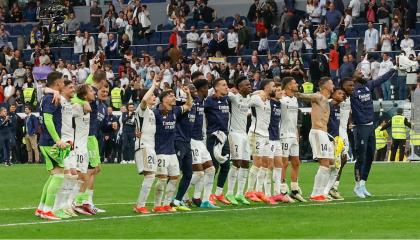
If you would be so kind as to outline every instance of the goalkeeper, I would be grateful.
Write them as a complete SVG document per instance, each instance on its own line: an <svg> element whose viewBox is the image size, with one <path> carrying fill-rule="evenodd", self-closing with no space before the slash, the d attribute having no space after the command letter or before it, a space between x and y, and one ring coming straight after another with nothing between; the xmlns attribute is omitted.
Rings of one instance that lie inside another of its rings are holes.
<svg viewBox="0 0 420 240"><path fill-rule="evenodd" d="M344 144L343 139L339 136L340 116L340 104L345 100L346 96L344 90L340 88L335 88L331 96L330 105L330 114L328 123L327 128L328 126L328 134L334 138L335 155L335 168L330 176L330 178L325 190L324 191L325 195L327 195L331 198L335 200L344 200L344 198L339 194L340 193L332 188L337 178L337 176L341 166L341 161L342 153L344 149Z"/></svg>

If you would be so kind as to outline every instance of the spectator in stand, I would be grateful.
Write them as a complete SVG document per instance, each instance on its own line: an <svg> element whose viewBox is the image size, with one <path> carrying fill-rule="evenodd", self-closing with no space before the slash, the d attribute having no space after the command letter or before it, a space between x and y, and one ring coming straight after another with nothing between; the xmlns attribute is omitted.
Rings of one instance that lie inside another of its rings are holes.
<svg viewBox="0 0 420 240"><path fill-rule="evenodd" d="M340 26L343 21L343 17L340 11L335 8L335 4L331 2L329 6L329 10L326 14L326 23L333 31L338 27Z"/></svg>
<svg viewBox="0 0 420 240"><path fill-rule="evenodd" d="M368 28L365 32L364 39L364 51L376 51L377 47L379 43L379 34L377 29L373 28L373 22L369 21L371 22L368 22Z"/></svg>
<svg viewBox="0 0 420 240"><path fill-rule="evenodd" d="M196 31L195 26L191 26L190 31L186 36L187 44L186 48L188 52L196 51L197 50L200 37L198 33ZM229 39L229 34L228 37Z"/></svg>
<svg viewBox="0 0 420 240"><path fill-rule="evenodd" d="M0 26L0 48L4 47L5 46L9 46L10 48L14 48L13 47L10 42L9 38L10 36L10 34L7 30L6 32L5 26L6 25L2 24Z"/></svg>
<svg viewBox="0 0 420 240"><path fill-rule="evenodd" d="M125 56L124 55L128 50L130 50L131 43L128 36L129 35L123 34L121 41L119 43L119 52L121 56Z"/></svg>
<svg viewBox="0 0 420 240"><path fill-rule="evenodd" d="M225 33L223 32L219 32L218 35L217 51L215 52L219 51L222 55L223 56L229 56L229 50L228 43L225 37Z"/></svg>
<svg viewBox="0 0 420 240"><path fill-rule="evenodd" d="M365 2L365 10L366 18L368 22L376 22L376 13L377 11L376 0L368 0L366 1Z"/></svg>
<svg viewBox="0 0 420 240"><path fill-rule="evenodd" d="M70 12L69 17L65 22L65 28L67 33L73 33L80 28L80 21L75 17L75 13L71 13Z"/></svg>
<svg viewBox="0 0 420 240"><path fill-rule="evenodd" d="M88 31L85 31L84 33L83 44L86 61L85 61L89 66L89 60L92 59L96 50L95 45L95 41L93 35L92 37Z"/></svg>
<svg viewBox="0 0 420 240"><path fill-rule="evenodd" d="M246 25L242 22L239 22L238 27L238 48L240 49L246 47L244 48L248 48L250 43L251 37L250 31Z"/></svg>
<svg viewBox="0 0 420 240"><path fill-rule="evenodd" d="M10 61L10 67L11 71L15 71L18 67L18 64L21 60L23 63L23 59L21 55L21 51L19 50L15 50L14 53L13 57Z"/></svg>
<svg viewBox="0 0 420 240"><path fill-rule="evenodd" d="M389 28L386 26L383 27L383 32L381 36L381 51L383 52L387 52L392 51L392 36L389 32Z"/></svg>
<svg viewBox="0 0 420 240"><path fill-rule="evenodd" d="M406 56L410 56L412 53L414 56L416 55L413 49L414 49L414 40L409 37L409 33L407 30L404 34L404 39L401 40L400 45L401 50L404 51Z"/></svg>
<svg viewBox="0 0 420 240"><path fill-rule="evenodd" d="M392 37L393 43L392 41L393 50L400 50L400 45L401 41L404 37L404 33L402 28L400 26L399 21L397 18L393 18L392 21Z"/></svg>
<svg viewBox="0 0 420 240"><path fill-rule="evenodd" d="M416 18L418 1L412 0L408 0L407 2L406 0L406 4L405 8L407 9L407 12L405 16L406 23L405 24L406 29L416 29Z"/></svg>
<svg viewBox="0 0 420 240"><path fill-rule="evenodd" d="M10 18L12 23L17 23L22 22L23 18L23 14L21 9L19 7L18 3L14 2L10 10Z"/></svg>
<svg viewBox="0 0 420 240"><path fill-rule="evenodd" d="M107 32L111 32L115 31L116 27L116 23L115 25L116 20L113 15L112 12L109 11L106 16L106 17L103 21L106 31Z"/></svg>
<svg viewBox="0 0 420 240"><path fill-rule="evenodd" d="M239 40L238 39L238 35L235 31L233 26L229 26L228 34L227 35L227 39L229 51L229 55L235 55L237 52L238 48L238 44Z"/></svg>
<svg viewBox="0 0 420 240"><path fill-rule="evenodd" d="M118 31L118 32L125 31L125 28L128 23L127 19L124 18L125 14L124 15L124 11L121 11L118 13L118 17L115 21L115 26Z"/></svg>
<svg viewBox="0 0 420 240"><path fill-rule="evenodd" d="M316 50L318 51L327 49L327 41L326 37L330 30L328 27L326 31L325 29L325 25L321 24L319 24L317 29L315 30L314 34L316 38Z"/></svg>
<svg viewBox="0 0 420 240"><path fill-rule="evenodd" d="M110 33L108 36L108 39L107 44L105 48L105 52L107 59L115 59L118 55L118 45L117 41L114 37L114 34Z"/></svg>
<svg viewBox="0 0 420 240"><path fill-rule="evenodd" d="M83 49L84 45L83 46L84 38L80 30L78 30L77 29L76 34L74 41L74 53L75 55L79 55L83 53Z"/></svg>
<svg viewBox="0 0 420 240"><path fill-rule="evenodd" d="M254 73L258 71L262 71L263 69L262 65L259 63L258 58L258 57L253 55L251 58L251 62L248 68L248 72L250 72Z"/></svg>
<svg viewBox="0 0 420 240"><path fill-rule="evenodd" d="M45 54L45 50L43 49L41 49L40 52L40 56L38 57L39 61L39 65L41 66L48 65L51 63L51 60L48 55Z"/></svg>
<svg viewBox="0 0 420 240"><path fill-rule="evenodd" d="M108 40L108 35L106 33L106 29L102 24L99 28L98 40L98 44L103 51L106 48Z"/></svg>
<svg viewBox="0 0 420 240"><path fill-rule="evenodd" d="M347 30L352 29L353 25L353 20L354 18L352 16L352 10L349 8L348 7L345 11L344 24L344 29L347 33Z"/></svg>
<svg viewBox="0 0 420 240"><path fill-rule="evenodd" d="M299 39L298 33L293 33L291 42L289 46L288 51L290 53L294 51L298 51L300 55L302 48L303 44L301 40L302 39Z"/></svg>
<svg viewBox="0 0 420 240"><path fill-rule="evenodd" d="M264 32L263 31L260 35L260 37L259 44L257 50L258 48L258 54L261 55L267 55L268 51L269 51L269 47L268 43L267 34Z"/></svg>
<svg viewBox="0 0 420 240"><path fill-rule="evenodd" d="M318 25L321 21L322 11L322 7L320 4L319 0L313 0L312 5L308 3L311 1L308 1L307 7L307 11L310 11L310 15L308 12L309 18L309 20L313 23L311 24Z"/></svg>
<svg viewBox="0 0 420 240"><path fill-rule="evenodd" d="M291 28L291 21L295 13L295 1L293 0L285 0L284 3L284 11L280 18L279 30L280 34L286 33L290 33L292 29Z"/></svg>
<svg viewBox="0 0 420 240"><path fill-rule="evenodd" d="M14 80L15 78L15 83L17 87L18 88L22 88L23 85L25 80L26 72L25 68L24 67L24 63L21 61L19 61L18 66L18 68L14 70L13 74Z"/></svg>
<svg viewBox="0 0 420 240"><path fill-rule="evenodd" d="M237 13L238 14L235 14L233 23L232 24L233 27L239 26L238 25L241 21L245 26L246 24L245 20L241 18L241 15Z"/></svg>
<svg viewBox="0 0 420 240"><path fill-rule="evenodd" d="M7 80L6 85L4 89L4 103L5 103L9 106L14 103L15 103L15 99L14 97L16 90L13 80L14 79L10 76Z"/></svg>
<svg viewBox="0 0 420 240"><path fill-rule="evenodd" d="M382 61L380 65L379 66L379 70L378 77L382 76L394 67L394 65L391 60L391 59L388 55L388 53L383 53L382 56ZM389 80L387 81L381 85L382 90L382 94L385 101L387 100L391 100L391 84L392 86L391 80Z"/></svg>
<svg viewBox="0 0 420 240"><path fill-rule="evenodd" d="M352 77L355 70L355 69L354 65L350 62L349 63L349 59L347 55L343 56L343 62L339 69L338 75L339 81L340 81L346 78Z"/></svg>
<svg viewBox="0 0 420 240"><path fill-rule="evenodd" d="M97 1L93 1L92 3L92 7L90 9L90 14L91 18L90 19L90 23L94 26L100 26L102 22L102 9L98 6L98 2Z"/></svg>
<svg viewBox="0 0 420 240"><path fill-rule="evenodd" d="M146 5L142 5L142 10L139 14L138 19L139 17L139 22L141 26L140 33L140 37L144 37L149 33L151 24L150 15Z"/></svg>
<svg viewBox="0 0 420 240"><path fill-rule="evenodd" d="M278 52L282 52L284 53L288 52L289 47L289 43L287 43L285 38L282 34L282 37L281 35L277 41L275 48L275 51Z"/></svg>
<svg viewBox="0 0 420 240"><path fill-rule="evenodd" d="M174 47L179 48L180 48L181 44L182 44L182 40L179 34L178 35L178 30L177 28L173 28L172 32L169 38L169 45L174 45Z"/></svg>
<svg viewBox="0 0 420 240"><path fill-rule="evenodd" d="M389 27L390 21L391 8L390 7L386 2L386 0L381 0L380 3L380 5L377 10L377 18L379 23L381 23L385 24L386 27Z"/></svg>
<svg viewBox="0 0 420 240"><path fill-rule="evenodd" d="M57 67L56 70L57 71L61 73L62 73L63 77L66 76L67 76L69 80L71 78L71 74L69 70L66 68L65 61L63 59L59 59L59 62Z"/></svg>
<svg viewBox="0 0 420 240"><path fill-rule="evenodd" d="M254 0L254 2L250 7L248 12L247 17L250 22L254 22L256 20L257 14L257 13L261 11L260 7L260 3L259 0Z"/></svg>
<svg viewBox="0 0 420 240"><path fill-rule="evenodd" d="M257 71L253 73L252 78L250 82L251 82L251 86L253 91L260 90L261 78L260 71Z"/></svg>
<svg viewBox="0 0 420 240"><path fill-rule="evenodd" d="M40 14L42 5L42 1L41 0L37 0L36 3L36 8L35 10L36 14L35 21L38 22L40 21Z"/></svg>
<svg viewBox="0 0 420 240"><path fill-rule="evenodd" d="M351 0L349 3L348 8L351 9L351 15L353 19L353 21L357 21L355 20L360 17L361 5L361 0Z"/></svg>
<svg viewBox="0 0 420 240"><path fill-rule="evenodd" d="M29 43L32 48L34 48L35 45L41 42L42 38L41 32L38 28L37 26L34 26L32 30L29 35Z"/></svg>

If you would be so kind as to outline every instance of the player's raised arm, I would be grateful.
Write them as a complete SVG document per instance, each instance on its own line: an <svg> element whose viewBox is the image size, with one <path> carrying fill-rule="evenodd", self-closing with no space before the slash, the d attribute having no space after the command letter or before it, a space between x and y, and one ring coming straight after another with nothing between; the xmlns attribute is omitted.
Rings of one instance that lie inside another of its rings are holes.
<svg viewBox="0 0 420 240"><path fill-rule="evenodd" d="M190 111L193 105L193 100L191 95L190 90L188 86L185 86L181 89L186 93L187 97L186 103L182 106L183 110L183 112L187 112Z"/></svg>
<svg viewBox="0 0 420 240"><path fill-rule="evenodd" d="M155 90L160 83L160 75L158 74L157 73L154 77L152 86L150 88L146 93L141 101L141 102L136 112L139 112L140 108L142 110L145 110L147 107L147 100L152 96L153 96Z"/></svg>
<svg viewBox="0 0 420 240"><path fill-rule="evenodd" d="M298 100L310 103L313 102L318 102L322 99L322 95L318 93L309 94L305 94L298 92L296 92L296 96Z"/></svg>

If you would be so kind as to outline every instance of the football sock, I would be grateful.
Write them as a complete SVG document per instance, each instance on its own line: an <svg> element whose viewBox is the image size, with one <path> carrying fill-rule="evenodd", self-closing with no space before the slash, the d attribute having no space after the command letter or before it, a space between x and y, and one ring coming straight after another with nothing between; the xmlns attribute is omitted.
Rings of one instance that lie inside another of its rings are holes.
<svg viewBox="0 0 420 240"><path fill-rule="evenodd" d="M338 190L340 181L335 181L334 185L333 186L334 189L337 190Z"/></svg>
<svg viewBox="0 0 420 240"><path fill-rule="evenodd" d="M265 180L265 177L268 169L263 167L261 167L258 172L257 176L256 187L256 192L262 192Z"/></svg>
<svg viewBox="0 0 420 240"><path fill-rule="evenodd" d="M145 175L140 189L137 203L138 207L145 207L146 201L148 197L152 186L155 178L155 176L154 174Z"/></svg>
<svg viewBox="0 0 420 240"><path fill-rule="evenodd" d="M280 194L281 190L280 192L281 180L281 175L282 169L280 168L274 168L273 171L274 190L274 195L276 195Z"/></svg>
<svg viewBox="0 0 420 240"><path fill-rule="evenodd" d="M299 187L298 182L291 182L291 191L299 191Z"/></svg>
<svg viewBox="0 0 420 240"><path fill-rule="evenodd" d="M324 190L324 194L327 195L333 186L337 177L338 171L338 169L334 166L336 165L330 165L330 174L328 182L325 189Z"/></svg>
<svg viewBox="0 0 420 240"><path fill-rule="evenodd" d="M214 179L215 171L214 165L204 170L204 184L203 189L204 187L203 196L203 201L209 201L209 198L212 191Z"/></svg>
<svg viewBox="0 0 420 240"><path fill-rule="evenodd" d="M40 201L38 208L38 209L43 210L45 203L47 192L48 187L52 178L52 176L50 175L44 185L43 188Z"/></svg>
<svg viewBox="0 0 420 240"><path fill-rule="evenodd" d="M167 180L166 178L158 178L157 182L155 186L155 207L160 206L161 206L162 199L164 191L164 190Z"/></svg>
<svg viewBox="0 0 420 240"><path fill-rule="evenodd" d="M219 196L223 194L223 188L219 187L217 187L215 193L215 195Z"/></svg>
<svg viewBox="0 0 420 240"><path fill-rule="evenodd" d="M64 179L60 189L59 190L56 195L55 204L54 202L53 211L55 211L64 208L67 202L67 200L69 193L71 189L70 188L72 175L70 174L65 174L64 177Z"/></svg>
<svg viewBox="0 0 420 240"><path fill-rule="evenodd" d="M71 206L72 206L73 202L76 202L76 197L78 196L80 188L83 184L84 182L80 180L76 180L73 182L73 186L71 191L69 195L68 201L68 205Z"/></svg>
<svg viewBox="0 0 420 240"><path fill-rule="evenodd" d="M252 165L249 172L248 185L247 192L253 192L255 189L256 178L259 171L259 168L254 165Z"/></svg>
<svg viewBox="0 0 420 240"><path fill-rule="evenodd" d="M64 179L64 174L53 174L50 183L47 189L46 198L45 200L44 211L47 212L51 211L54 205L55 199L56 199L56 195L59 190L60 189Z"/></svg>
<svg viewBox="0 0 420 240"><path fill-rule="evenodd" d="M360 187L365 186L366 181L365 180L361 180L360 183Z"/></svg>
<svg viewBox="0 0 420 240"><path fill-rule="evenodd" d="M230 195L228 194L232 195L234 190L235 185L238 177L238 168L236 166L232 165L230 168L228 176L228 183L227 194Z"/></svg>
<svg viewBox="0 0 420 240"><path fill-rule="evenodd" d="M282 194L286 194L289 193L289 188L287 183L285 182L284 182L280 184L280 191Z"/></svg>
<svg viewBox="0 0 420 240"><path fill-rule="evenodd" d="M273 174L271 169L267 169L266 174L265 180L264 183L265 195L269 197L271 196L272 188L272 174Z"/></svg>
<svg viewBox="0 0 420 240"><path fill-rule="evenodd" d="M330 171L328 167L320 166L319 167L317 173L315 176L313 190L311 195L312 197L322 195L324 192L324 190L328 182L330 174Z"/></svg>
<svg viewBox="0 0 420 240"><path fill-rule="evenodd" d="M248 175L248 171L250 171L246 168L240 168L238 174L238 181L237 194L239 195L243 195Z"/></svg>
<svg viewBox="0 0 420 240"><path fill-rule="evenodd" d="M92 189L86 189L86 191L88 198L88 203L91 205L93 205L93 194L94 190Z"/></svg>
<svg viewBox="0 0 420 240"><path fill-rule="evenodd" d="M176 187L178 180L176 179L173 179L169 180L166 187L165 196L164 204L163 205L165 206L169 205L172 201L174 197L176 189Z"/></svg>
<svg viewBox="0 0 420 240"><path fill-rule="evenodd" d="M194 171L193 174L190 184L190 186L194 186L194 193L193 198L197 198L195 199L201 198L202 193L203 189L204 179L204 171Z"/></svg>

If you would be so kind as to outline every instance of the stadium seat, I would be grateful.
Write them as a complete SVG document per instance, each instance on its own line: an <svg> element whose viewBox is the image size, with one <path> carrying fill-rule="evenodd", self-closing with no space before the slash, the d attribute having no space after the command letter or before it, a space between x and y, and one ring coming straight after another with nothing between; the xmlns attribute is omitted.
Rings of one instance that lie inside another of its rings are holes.
<svg viewBox="0 0 420 240"><path fill-rule="evenodd" d="M232 25L234 21L234 17L229 16L228 18L227 16L224 22L224 25L227 26L231 26Z"/></svg>
<svg viewBox="0 0 420 240"><path fill-rule="evenodd" d="M22 55L23 53L23 60L26 61L30 61L30 57L32 53L32 50L28 49L24 49Z"/></svg>
<svg viewBox="0 0 420 240"><path fill-rule="evenodd" d="M169 38L171 34L171 32L161 32L161 37L160 42L161 44L165 44L169 42Z"/></svg>
<svg viewBox="0 0 420 240"><path fill-rule="evenodd" d="M60 51L60 58L62 58L64 60L71 60L73 51L73 48L61 48Z"/></svg>
<svg viewBox="0 0 420 240"><path fill-rule="evenodd" d="M24 29L22 25L21 24L17 24L13 26L12 30L11 35L24 35Z"/></svg>
<svg viewBox="0 0 420 240"><path fill-rule="evenodd" d="M33 25L31 24L26 24L24 27L24 31L23 29L24 33L23 34L29 37L29 33L32 31L33 27Z"/></svg>
<svg viewBox="0 0 420 240"><path fill-rule="evenodd" d="M195 23L194 19L190 18L186 20L185 25L186 23L186 28L189 29L194 25L195 27Z"/></svg>

